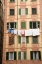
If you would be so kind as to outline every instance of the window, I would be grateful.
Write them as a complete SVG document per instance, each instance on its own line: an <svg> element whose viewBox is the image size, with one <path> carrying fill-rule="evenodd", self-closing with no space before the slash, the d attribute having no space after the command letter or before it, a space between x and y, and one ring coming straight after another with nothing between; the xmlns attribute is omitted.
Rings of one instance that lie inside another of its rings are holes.
<svg viewBox="0 0 42 64"><path fill-rule="evenodd" d="M33 44L39 43L38 42L38 36L33 36Z"/></svg>
<svg viewBox="0 0 42 64"><path fill-rule="evenodd" d="M32 8L32 14L37 14L37 8Z"/></svg>
<svg viewBox="0 0 42 64"><path fill-rule="evenodd" d="M17 25L16 22L7 22L7 29L12 29L16 28Z"/></svg>
<svg viewBox="0 0 42 64"><path fill-rule="evenodd" d="M26 37L21 37L21 43L26 43Z"/></svg>
<svg viewBox="0 0 42 64"><path fill-rule="evenodd" d="M26 9L19 9L19 15L28 15L28 8L24 8Z"/></svg>
<svg viewBox="0 0 42 64"><path fill-rule="evenodd" d="M14 2L16 0L10 0L10 2Z"/></svg>
<svg viewBox="0 0 42 64"><path fill-rule="evenodd" d="M31 29L40 28L40 21L34 22L31 21L30 23L30 27Z"/></svg>
<svg viewBox="0 0 42 64"><path fill-rule="evenodd" d="M34 2L35 1L37 0L30 0Z"/></svg>
<svg viewBox="0 0 42 64"><path fill-rule="evenodd" d="M6 52L6 60L16 60L16 52Z"/></svg>
<svg viewBox="0 0 42 64"><path fill-rule="evenodd" d="M10 9L10 15L14 15L15 14L15 10L14 9Z"/></svg>
<svg viewBox="0 0 42 64"><path fill-rule="evenodd" d="M21 0L21 2L24 2L28 0L26 0Z"/></svg>
<svg viewBox="0 0 42 64"><path fill-rule="evenodd" d="M39 51L30 51L30 54L31 60L37 60L41 59L41 52Z"/></svg>
<svg viewBox="0 0 42 64"><path fill-rule="evenodd" d="M29 43L29 37L28 36L24 37L18 36L18 43L21 43L19 44L24 43Z"/></svg>
<svg viewBox="0 0 42 64"><path fill-rule="evenodd" d="M9 42L10 46L12 44L14 44L14 36L10 36L12 37L9 37Z"/></svg>
<svg viewBox="0 0 42 64"><path fill-rule="evenodd" d="M26 52L18 52L18 59L21 60L25 60L26 58Z"/></svg>
<svg viewBox="0 0 42 64"><path fill-rule="evenodd" d="M16 0L10 0L10 2L14 2Z"/></svg>
<svg viewBox="0 0 42 64"><path fill-rule="evenodd" d="M25 29L26 27L26 22L21 22L21 29Z"/></svg>

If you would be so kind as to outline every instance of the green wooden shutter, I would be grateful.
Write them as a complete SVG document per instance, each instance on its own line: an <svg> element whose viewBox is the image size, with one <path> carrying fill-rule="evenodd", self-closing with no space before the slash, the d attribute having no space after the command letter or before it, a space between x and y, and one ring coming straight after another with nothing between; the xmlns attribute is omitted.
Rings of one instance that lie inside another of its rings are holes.
<svg viewBox="0 0 42 64"><path fill-rule="evenodd" d="M26 22L21 22L21 29L25 29L26 27Z"/></svg>
<svg viewBox="0 0 42 64"><path fill-rule="evenodd" d="M26 52L24 52L24 59L26 59Z"/></svg>
<svg viewBox="0 0 42 64"><path fill-rule="evenodd" d="M24 0L26 1L28 0Z"/></svg>
<svg viewBox="0 0 42 64"><path fill-rule="evenodd" d="M18 52L18 59L21 60L21 52Z"/></svg>
<svg viewBox="0 0 42 64"><path fill-rule="evenodd" d="M18 36L18 43L21 43L21 36Z"/></svg>
<svg viewBox="0 0 42 64"><path fill-rule="evenodd" d="M29 43L29 38L30 37L26 36L26 43Z"/></svg>
<svg viewBox="0 0 42 64"><path fill-rule="evenodd" d="M21 9L19 9L19 15L21 15Z"/></svg>
<svg viewBox="0 0 42 64"><path fill-rule="evenodd" d="M16 28L17 22L14 23L15 27L13 28Z"/></svg>
<svg viewBox="0 0 42 64"><path fill-rule="evenodd" d="M17 58L16 53L16 52L14 52L14 60L16 60L16 56Z"/></svg>
<svg viewBox="0 0 42 64"><path fill-rule="evenodd" d="M39 59L41 59L41 52L39 50Z"/></svg>
<svg viewBox="0 0 42 64"><path fill-rule="evenodd" d="M33 25L31 21L30 24L29 23L31 30Z"/></svg>
<svg viewBox="0 0 42 64"><path fill-rule="evenodd" d="M22 1L24 0L20 0Z"/></svg>
<svg viewBox="0 0 42 64"><path fill-rule="evenodd" d="M28 8L26 8L26 15L28 15Z"/></svg>
<svg viewBox="0 0 42 64"><path fill-rule="evenodd" d="M40 21L37 22L38 28L40 28Z"/></svg>
<svg viewBox="0 0 42 64"><path fill-rule="evenodd" d="M34 52L30 51L30 57L32 61L33 59L33 53Z"/></svg>
<svg viewBox="0 0 42 64"><path fill-rule="evenodd" d="M9 60L9 52L6 52L6 60Z"/></svg>

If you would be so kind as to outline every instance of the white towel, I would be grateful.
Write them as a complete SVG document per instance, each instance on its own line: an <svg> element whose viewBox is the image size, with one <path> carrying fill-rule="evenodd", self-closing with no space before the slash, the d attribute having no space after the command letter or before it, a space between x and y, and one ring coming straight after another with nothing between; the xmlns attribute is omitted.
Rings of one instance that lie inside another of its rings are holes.
<svg viewBox="0 0 42 64"><path fill-rule="evenodd" d="M14 34L17 34L17 30L14 30Z"/></svg>
<svg viewBox="0 0 42 64"><path fill-rule="evenodd" d="M22 36L21 35L21 30L18 30L18 35Z"/></svg>
<svg viewBox="0 0 42 64"><path fill-rule="evenodd" d="M33 36L41 35L40 34L40 33L39 29L33 29Z"/></svg>
<svg viewBox="0 0 42 64"><path fill-rule="evenodd" d="M30 30L25 30L25 36L32 36L32 29L28 29Z"/></svg>

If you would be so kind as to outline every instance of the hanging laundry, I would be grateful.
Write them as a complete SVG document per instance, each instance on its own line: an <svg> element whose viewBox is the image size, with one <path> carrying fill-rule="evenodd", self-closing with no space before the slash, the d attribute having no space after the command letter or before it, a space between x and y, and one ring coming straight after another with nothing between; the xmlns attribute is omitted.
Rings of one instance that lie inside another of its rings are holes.
<svg viewBox="0 0 42 64"><path fill-rule="evenodd" d="M14 30L12 28L11 33L12 34L14 34Z"/></svg>
<svg viewBox="0 0 42 64"><path fill-rule="evenodd" d="M25 35L25 31L23 30L21 30L21 35Z"/></svg>
<svg viewBox="0 0 42 64"><path fill-rule="evenodd" d="M39 29L33 29L33 36L41 35L40 34L40 33Z"/></svg>
<svg viewBox="0 0 42 64"><path fill-rule="evenodd" d="M21 30L18 30L18 35L22 36L21 35Z"/></svg>
<svg viewBox="0 0 42 64"><path fill-rule="evenodd" d="M11 29L9 29L8 32L11 33Z"/></svg>
<svg viewBox="0 0 42 64"><path fill-rule="evenodd" d="M17 30L14 30L14 34L17 34Z"/></svg>
<svg viewBox="0 0 42 64"><path fill-rule="evenodd" d="M30 30L25 30L25 36L32 36L32 29L28 29Z"/></svg>

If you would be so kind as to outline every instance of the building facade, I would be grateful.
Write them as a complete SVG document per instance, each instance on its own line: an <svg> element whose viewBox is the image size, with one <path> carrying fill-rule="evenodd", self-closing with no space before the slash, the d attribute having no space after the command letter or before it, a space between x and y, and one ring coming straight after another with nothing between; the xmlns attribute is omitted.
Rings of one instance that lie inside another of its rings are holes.
<svg viewBox="0 0 42 64"><path fill-rule="evenodd" d="M4 10L3 9L4 13L4 34L3 49L3 55L2 64L42 64L42 0L3 0Z"/></svg>
<svg viewBox="0 0 42 64"><path fill-rule="evenodd" d="M4 27L3 18L3 13L2 2L0 0L0 64L2 64L2 59L3 47L3 25Z"/></svg>

